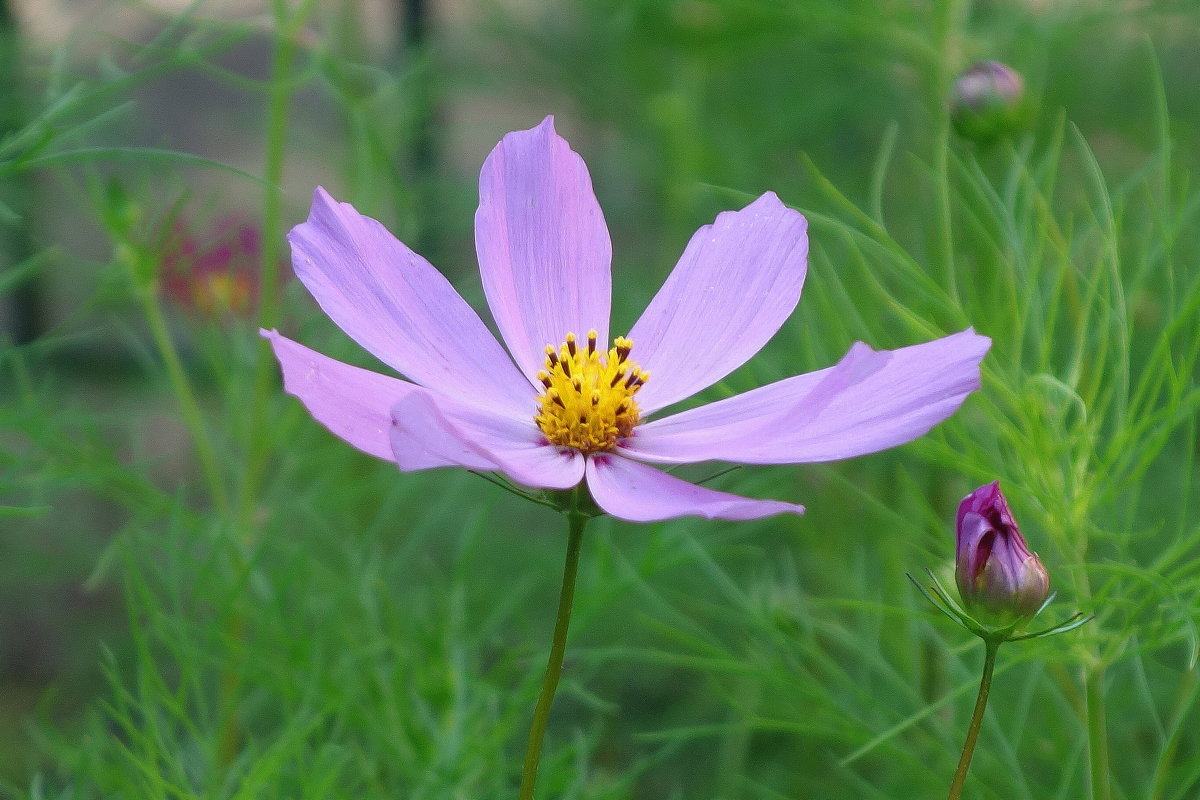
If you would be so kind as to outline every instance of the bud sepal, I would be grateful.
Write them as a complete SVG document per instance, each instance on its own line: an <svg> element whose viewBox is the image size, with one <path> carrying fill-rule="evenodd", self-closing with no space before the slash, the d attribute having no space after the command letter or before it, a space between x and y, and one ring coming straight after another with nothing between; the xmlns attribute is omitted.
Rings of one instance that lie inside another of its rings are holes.
<svg viewBox="0 0 1200 800"><path fill-rule="evenodd" d="M910 574L905 574L926 599L936 608L961 627L987 642L1018 641L1043 638L1071 631L1092 620L1094 616L1077 612L1054 626L1033 632L1022 632L1025 625L1044 610L1055 599L1057 592L1048 596L1037 611L1030 617L1019 619L1002 626L990 625L980 621L967 612L950 594L932 570L926 569L932 584L926 587Z"/></svg>

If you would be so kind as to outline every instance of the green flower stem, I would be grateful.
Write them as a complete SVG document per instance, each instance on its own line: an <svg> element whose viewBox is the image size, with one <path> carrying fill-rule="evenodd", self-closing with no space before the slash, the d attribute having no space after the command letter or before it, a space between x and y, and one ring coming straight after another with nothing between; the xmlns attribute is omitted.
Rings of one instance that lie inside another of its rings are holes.
<svg viewBox="0 0 1200 800"><path fill-rule="evenodd" d="M572 607L582 538L589 517L573 509L567 512L568 528L568 543L557 615L550 654L532 719L522 772L519 796L519 800L532 800L541 754L543 740L552 704L560 677Z"/></svg>
<svg viewBox="0 0 1200 800"><path fill-rule="evenodd" d="M957 769L948 796L948 800L959 800L976 744L990 692L997 653L1002 639L985 639L985 660L978 695Z"/></svg>

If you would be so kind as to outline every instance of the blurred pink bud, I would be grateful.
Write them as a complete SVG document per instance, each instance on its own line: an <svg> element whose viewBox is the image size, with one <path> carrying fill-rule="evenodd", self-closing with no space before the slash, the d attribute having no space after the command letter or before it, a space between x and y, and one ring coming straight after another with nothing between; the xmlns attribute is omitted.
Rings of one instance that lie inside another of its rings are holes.
<svg viewBox="0 0 1200 800"><path fill-rule="evenodd" d="M1018 130L1024 126L1028 110L1025 95L1025 83L1020 73L1005 64L995 61L981 61L972 65L957 78L953 86L951 102L952 119L956 130L963 137L977 141L988 141Z"/></svg>

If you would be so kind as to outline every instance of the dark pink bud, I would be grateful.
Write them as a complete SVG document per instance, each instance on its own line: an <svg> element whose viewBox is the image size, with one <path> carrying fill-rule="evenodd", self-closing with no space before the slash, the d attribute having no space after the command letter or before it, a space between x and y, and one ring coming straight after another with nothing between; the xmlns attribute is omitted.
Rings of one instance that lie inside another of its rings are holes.
<svg viewBox="0 0 1200 800"><path fill-rule="evenodd" d="M1003 626L1032 617L1042 606L1049 592L1049 576L1037 555L1031 552L1021 534L997 481L976 490L965 497L958 508L956 526L956 580L964 606L984 624Z"/></svg>

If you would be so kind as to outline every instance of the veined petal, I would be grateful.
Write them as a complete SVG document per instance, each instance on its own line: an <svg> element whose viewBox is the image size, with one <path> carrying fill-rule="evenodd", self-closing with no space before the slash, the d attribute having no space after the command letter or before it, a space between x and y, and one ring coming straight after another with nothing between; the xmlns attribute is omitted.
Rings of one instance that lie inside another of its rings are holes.
<svg viewBox="0 0 1200 800"><path fill-rule="evenodd" d="M534 393L480 319L443 276L426 261L397 240L379 222L358 213L350 204L337 203L320 187L315 192L309 219L290 232L295 272L328 316L360 345L416 383L462 401L485 406L514 417L529 418L535 411Z"/></svg>
<svg viewBox="0 0 1200 800"><path fill-rule="evenodd" d="M730 452L732 447L749 445L768 435L778 435L780 429L791 430L802 418L814 417L841 390L880 369L890 360L891 352L875 351L862 343L856 343L837 365L780 381L722 400L691 409L639 426L633 436L621 441L620 451L632 458L659 463L692 463L720 458L711 454Z"/></svg>
<svg viewBox="0 0 1200 800"><path fill-rule="evenodd" d="M502 336L518 365L532 382L543 365L546 345L560 345L568 331L585 338L590 329L596 329L601 343L607 343L611 296L611 242L584 160L554 130L552 117L547 117L537 128L507 134L485 161L480 175L480 203L476 216L476 245L486 297Z"/></svg>
<svg viewBox="0 0 1200 800"><path fill-rule="evenodd" d="M587 481L592 497L603 510L614 517L633 522L651 522L686 516L695 516L736 521L756 519L782 513L803 514L804 506L779 501L751 499L702 487L672 476L652 467L612 454L599 454L587 458Z"/></svg>
<svg viewBox="0 0 1200 800"><path fill-rule="evenodd" d="M875 351L859 342L833 367L776 382L746 393L639 426L618 450L632 458L659 463L689 463L712 460L746 463L794 463L837 460L889 448L917 438L953 413L971 392L980 387L979 366L992 341L969 329L931 342L890 351Z"/></svg>
<svg viewBox="0 0 1200 800"><path fill-rule="evenodd" d="M298 398L313 417L334 434L367 454L389 461L393 460L390 441L391 407L418 387L408 382L349 365L316 352L271 330L260 333L269 340L282 369L285 391Z"/></svg>
<svg viewBox="0 0 1200 800"><path fill-rule="evenodd" d="M799 299L807 268L807 222L801 214L784 206L770 191L740 211L720 213L713 224L699 229L690 241L678 263L629 334L634 343L635 358L652 376L637 396L640 408L647 414L685 398L717 382L746 361L771 338L794 309Z"/></svg>
<svg viewBox="0 0 1200 800"><path fill-rule="evenodd" d="M584 478L584 459L577 451L561 449L548 444L531 420L519 421L447 399L426 390L417 390L400 399L392 408L391 442L394 459L404 472L454 465L481 470L502 472L517 483L534 488L563 489L574 487Z"/></svg>

